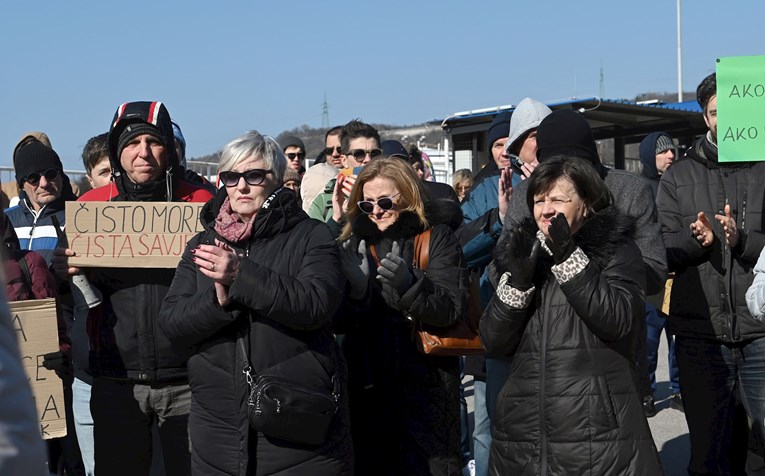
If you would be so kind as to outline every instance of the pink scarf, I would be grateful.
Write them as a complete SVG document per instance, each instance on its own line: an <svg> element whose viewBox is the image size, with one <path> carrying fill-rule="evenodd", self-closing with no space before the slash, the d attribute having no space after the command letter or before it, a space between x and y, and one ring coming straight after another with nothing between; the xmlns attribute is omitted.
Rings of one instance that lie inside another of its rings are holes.
<svg viewBox="0 0 765 476"><path fill-rule="evenodd" d="M252 233L252 227L257 214L252 217L249 221L243 222L237 213L231 209L230 200L226 197L215 220L215 230L219 235L231 243L238 243L246 240L250 238Z"/></svg>

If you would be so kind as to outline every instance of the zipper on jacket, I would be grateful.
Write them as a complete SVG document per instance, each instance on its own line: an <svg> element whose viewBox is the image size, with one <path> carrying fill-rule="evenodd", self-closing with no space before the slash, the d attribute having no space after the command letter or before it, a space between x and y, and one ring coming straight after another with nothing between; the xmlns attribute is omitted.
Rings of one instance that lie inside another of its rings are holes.
<svg viewBox="0 0 765 476"><path fill-rule="evenodd" d="M34 232L38 219L41 215L45 207L44 205L37 213L27 203L25 199L23 202L24 205L34 218L33 219L32 225L30 229L28 246L27 250L33 250L32 246L34 237L33 236Z"/></svg>
<svg viewBox="0 0 765 476"><path fill-rule="evenodd" d="M545 286L545 296L542 303L543 315L541 321L542 331L541 344L540 369L539 411L540 431L541 458L540 475L547 475L547 452L545 400L546 388L546 361L547 339L547 312L550 308L550 294L549 287L555 286L548 282Z"/></svg>

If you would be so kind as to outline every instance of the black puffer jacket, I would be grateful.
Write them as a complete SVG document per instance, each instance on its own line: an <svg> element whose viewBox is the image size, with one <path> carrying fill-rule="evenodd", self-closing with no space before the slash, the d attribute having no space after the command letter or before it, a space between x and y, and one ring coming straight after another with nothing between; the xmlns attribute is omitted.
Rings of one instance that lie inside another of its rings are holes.
<svg viewBox="0 0 765 476"><path fill-rule="evenodd" d="M745 294L753 280L753 269L765 244L765 227L763 211L765 204L765 162L717 163L717 146L703 136L688 151L686 157L672 165L663 176L659 186L657 202L670 271L676 271L670 302L670 328L675 334L716 340L722 342L744 342L765 336L765 322L754 319L747 308ZM739 242L733 250L725 245L724 233L714 215L722 212L726 203L730 204L733 217L739 230ZM700 211L704 212L714 228L715 240L710 247L704 248L691 236L690 227Z"/></svg>
<svg viewBox="0 0 765 476"><path fill-rule="evenodd" d="M420 354L413 340L411 320L406 316L414 316L433 326L443 327L464 318L468 294L468 272L464 266L461 249L448 225L432 225L429 254L429 265L424 272L413 268L415 282L402 296L387 286L382 290L376 277L376 265L372 255L368 254L371 271L367 296L360 302L350 301L344 310L343 320L336 323L337 332L342 334L343 349L348 362L351 399L351 416L357 474L398 475L459 475L461 470L459 451L459 370L457 357L436 357ZM364 214L353 222L353 247L362 238L375 246L377 255L382 259L390 250L394 241L400 244L404 262L412 263L414 238L422 229L416 217L408 212L402 212L397 221L382 234ZM437 213L444 219L453 218L459 226L459 205L448 200L440 200L432 204L428 216L432 224L441 220L434 218Z"/></svg>
<svg viewBox="0 0 765 476"><path fill-rule="evenodd" d="M352 454L345 387L345 368L330 328L331 319L342 300L343 279L336 245L325 224L308 218L299 207L291 190L281 188L268 200L255 219L252 236L247 242L230 244L247 257L240 262L240 272L228 291L233 304L224 309L217 304L212 281L197 270L189 250L220 238L214 228L214 220L227 193L221 189L213 202L208 203L201 218L206 230L190 241L164 303L160 321L169 338L182 347L193 346L196 350L187 363L192 396L189 430L192 445L192 471L200 475L293 474L351 474ZM304 447L269 438L250 430L246 414L247 387L236 345L237 334L249 325L250 360L255 371L298 379L303 385L331 389L331 377L337 375L341 383L341 410L335 418L328 440L319 447Z"/></svg>
<svg viewBox="0 0 765 476"><path fill-rule="evenodd" d="M575 242L589 258L589 264L562 285L551 273L552 259L541 249L536 275L533 299L528 309L513 309L495 295L481 319L481 337L489 355L513 356L511 373L498 398L490 461L490 474L528 474L661 475L661 465L642 408L637 390L634 349L644 311L641 287L644 270L639 251L633 240L634 220L610 207L587 221L574 237ZM508 240L502 239L495 250L495 263L501 272L507 271ZM522 225L533 235L537 230L536 224L528 218Z"/></svg>

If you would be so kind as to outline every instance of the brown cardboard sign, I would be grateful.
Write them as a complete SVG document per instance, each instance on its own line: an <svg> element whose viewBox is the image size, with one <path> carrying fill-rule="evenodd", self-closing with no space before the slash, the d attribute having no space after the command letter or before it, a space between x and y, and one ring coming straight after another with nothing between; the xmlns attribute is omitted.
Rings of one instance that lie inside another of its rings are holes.
<svg viewBox="0 0 765 476"><path fill-rule="evenodd" d="M77 255L69 258L69 265L81 267L171 268L176 268L189 240L203 230L199 217L204 203L168 202L66 202L66 234L69 248L73 249Z"/></svg>
<svg viewBox="0 0 765 476"><path fill-rule="evenodd" d="M58 331L55 299L49 299L8 302L12 318L12 324L18 338L22 362L30 384L38 413L41 432L44 439L57 438L67 434L62 380L51 370L45 369L42 364L44 354L59 351Z"/></svg>

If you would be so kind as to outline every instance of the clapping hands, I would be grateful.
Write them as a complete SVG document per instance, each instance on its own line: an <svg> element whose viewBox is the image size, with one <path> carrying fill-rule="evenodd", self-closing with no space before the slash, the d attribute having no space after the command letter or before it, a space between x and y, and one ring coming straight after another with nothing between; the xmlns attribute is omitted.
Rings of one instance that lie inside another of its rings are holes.
<svg viewBox="0 0 765 476"><path fill-rule="evenodd" d="M400 257L400 248L398 243L394 242L390 252L386 254L386 257L381 260L380 265L377 269L378 274L377 279L383 284L389 285L401 295L402 295L411 287L414 277L405 261Z"/></svg>

